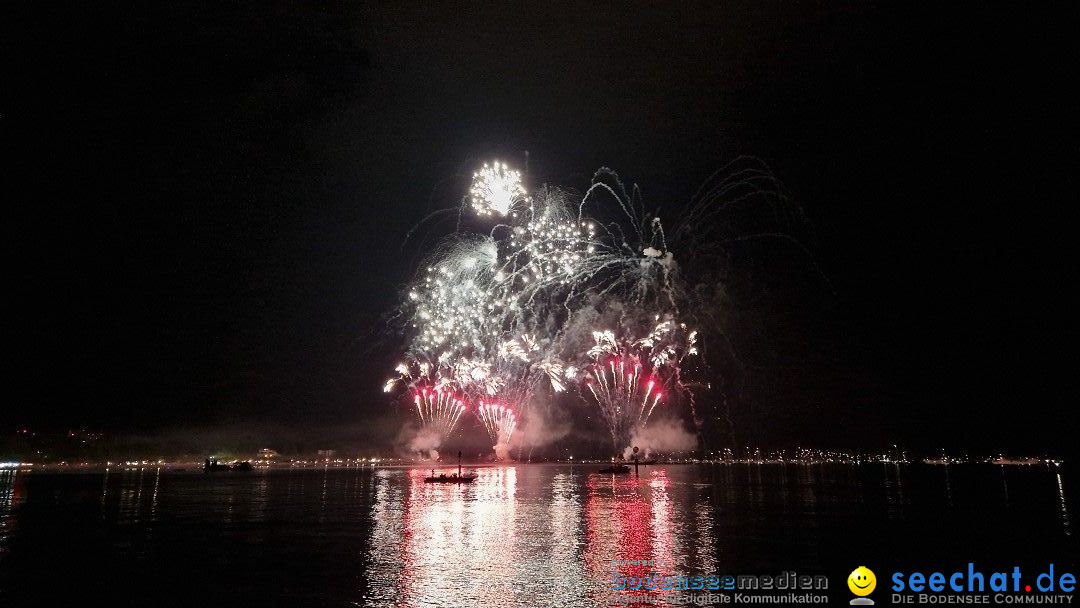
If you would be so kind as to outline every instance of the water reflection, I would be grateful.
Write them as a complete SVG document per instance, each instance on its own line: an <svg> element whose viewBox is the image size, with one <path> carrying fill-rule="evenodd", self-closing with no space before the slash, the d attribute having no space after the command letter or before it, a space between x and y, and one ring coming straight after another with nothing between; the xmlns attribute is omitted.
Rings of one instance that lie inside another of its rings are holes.
<svg viewBox="0 0 1080 608"><path fill-rule="evenodd" d="M7 539L14 533L15 520L13 512L21 494L20 487L18 483L20 475L19 471L15 469L0 469L0 557L7 551Z"/></svg>
<svg viewBox="0 0 1080 608"><path fill-rule="evenodd" d="M481 469L474 484L425 484L423 470L381 471L372 506L373 529L366 564L371 581L362 603L383 606L466 605L518 606L535 605L585 606L606 605L612 601L612 571L640 578L655 572L662 574L715 572L714 507L708 499L698 499L700 484L672 481L666 468L650 468L639 477L602 475L558 467L509 466Z"/></svg>
<svg viewBox="0 0 1080 608"><path fill-rule="evenodd" d="M888 500L890 518L901 519L905 518L905 509L904 483L905 465L898 463L889 464L884 463L887 481L885 487L889 489Z"/></svg>
<svg viewBox="0 0 1080 608"><path fill-rule="evenodd" d="M212 593L224 603L253 604L401 606L611 606L613 571L630 578L754 573L773 574L785 569L814 574L848 568L852 553L868 561L924 559L928 543L954 547L975 546L986 561L1054 558L1074 564L1077 554L1063 472L1031 468L965 467L785 465L668 466L642 468L639 476L601 475L584 466L512 465L480 468L474 484L424 484L424 468L270 470L214 475L183 473L152 467L115 468L96 474L47 474L0 470L0 606L19 593L51 592L65 601L68 587L53 587L44 562L135 603L153 604L165 587L173 594ZM982 541L986 529L996 530L992 545ZM198 585L169 586L176 581L200 581ZM1007 482L1012 504L1004 502Z"/></svg>
<svg viewBox="0 0 1080 608"><path fill-rule="evenodd" d="M923 516L936 516L941 507L954 505L954 470L916 469L895 465L862 468L825 466L649 467L638 477L605 475L564 467L523 465L480 469L475 484L423 484L424 470L380 471L371 511L374 528L366 562L371 584L363 603L384 606L465 605L488 604L502 606L550 605L573 606L612 605L614 571L631 580L657 575L683 576L799 567L819 573L832 552L820 549L823 539L842 538L862 525L903 527ZM1071 533L1061 481L1057 500L1067 535ZM925 483L938 487L935 494L926 494ZM986 518L1000 517L999 511L986 511Z"/></svg>
<svg viewBox="0 0 1080 608"><path fill-rule="evenodd" d="M648 482L639 478L608 475L593 475L588 478L585 511L586 531L586 565L590 579L595 582L605 582L592 588L589 598L594 605L604 603L609 597L615 570L627 578L642 579L654 570L663 570L666 574L671 568L670 560L663 562L657 567L636 562L653 560L656 556L654 550L656 540L651 507L645 498L652 492Z"/></svg>
<svg viewBox="0 0 1080 608"><path fill-rule="evenodd" d="M161 487L162 467L121 468L118 472L107 468L102 476L99 500L101 519L114 518L119 521L129 523L137 523L143 521L154 521L158 518L159 496Z"/></svg>

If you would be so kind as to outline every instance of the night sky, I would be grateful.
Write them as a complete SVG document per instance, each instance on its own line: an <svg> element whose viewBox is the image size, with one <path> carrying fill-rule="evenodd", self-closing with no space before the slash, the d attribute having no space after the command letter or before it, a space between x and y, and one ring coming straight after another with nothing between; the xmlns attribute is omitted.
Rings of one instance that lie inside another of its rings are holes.
<svg viewBox="0 0 1080 608"><path fill-rule="evenodd" d="M751 261L753 341L743 349L753 369L739 397L744 440L769 444L956 446L977 449L1073 450L1076 421L1074 225L1070 217L1077 200L1076 11L869 3L533 4L463 8L452 3L347 5L319 10L286 5L26 3L0 7L0 136L5 154L2 176L6 364L1 429L89 427L121 437L190 432L338 433L361 442L389 442L399 421L380 389L399 346L371 342L417 260L404 235L429 209L457 204L474 167L496 157L521 165L528 149L530 180L584 189L594 170L605 165L641 186L649 202L677 208L715 168L744 153L766 161L804 209L810 224L801 236L825 277L767 272Z"/></svg>

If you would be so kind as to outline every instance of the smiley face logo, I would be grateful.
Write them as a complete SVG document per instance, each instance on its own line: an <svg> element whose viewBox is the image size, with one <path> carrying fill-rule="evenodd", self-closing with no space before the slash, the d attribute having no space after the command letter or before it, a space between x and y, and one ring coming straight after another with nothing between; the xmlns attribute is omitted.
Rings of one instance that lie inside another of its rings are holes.
<svg viewBox="0 0 1080 608"><path fill-rule="evenodd" d="M866 596L873 592L876 586L876 577L873 572L864 566L860 566L851 573L847 581L850 591L857 596Z"/></svg>

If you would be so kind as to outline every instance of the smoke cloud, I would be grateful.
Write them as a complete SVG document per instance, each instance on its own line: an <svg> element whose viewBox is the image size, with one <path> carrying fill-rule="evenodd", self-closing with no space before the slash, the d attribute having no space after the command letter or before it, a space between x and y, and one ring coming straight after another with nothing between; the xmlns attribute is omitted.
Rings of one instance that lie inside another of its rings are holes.
<svg viewBox="0 0 1080 608"><path fill-rule="evenodd" d="M632 459L633 447L638 447L647 460L653 452L662 452L666 453L691 451L697 447L697 437L685 429L679 421L668 419L657 419L649 422L645 427L634 430L631 435L631 445L625 449L623 455L626 460Z"/></svg>
<svg viewBox="0 0 1080 608"><path fill-rule="evenodd" d="M404 445L411 455L418 455L427 460L439 460L439 455L437 448L441 447L442 437L436 429L428 428L416 429L410 425L406 425L399 434L398 445Z"/></svg>
<svg viewBox="0 0 1080 608"><path fill-rule="evenodd" d="M559 410L540 405L531 409L527 418L524 419L523 424L512 436L511 443L517 449L531 450L549 445L567 436L572 431L572 425Z"/></svg>
<svg viewBox="0 0 1080 608"><path fill-rule="evenodd" d="M506 443L502 443L502 442L493 446L495 454L496 460L501 462L510 460L510 446Z"/></svg>

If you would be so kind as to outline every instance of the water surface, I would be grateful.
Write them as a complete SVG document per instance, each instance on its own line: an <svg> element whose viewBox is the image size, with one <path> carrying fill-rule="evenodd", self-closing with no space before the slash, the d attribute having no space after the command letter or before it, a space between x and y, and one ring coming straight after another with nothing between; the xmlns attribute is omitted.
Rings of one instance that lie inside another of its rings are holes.
<svg viewBox="0 0 1080 608"><path fill-rule="evenodd" d="M424 484L425 468L377 468L281 469L207 475L148 467L84 474L0 472L0 606L75 605L99 597L115 605L462 606L610 606L613 569L634 577L657 569L644 566L613 566L613 560L654 560L669 574L774 574L784 571L829 575L833 596L846 604L844 578L855 566L866 564L883 576L894 570L954 570L972 560L984 568L1043 567L1052 560L1059 572L1078 570L1071 485L1063 470L1032 467L889 465L673 465L644 468L638 477L599 475L593 467L536 464L480 468L472 485Z"/></svg>

